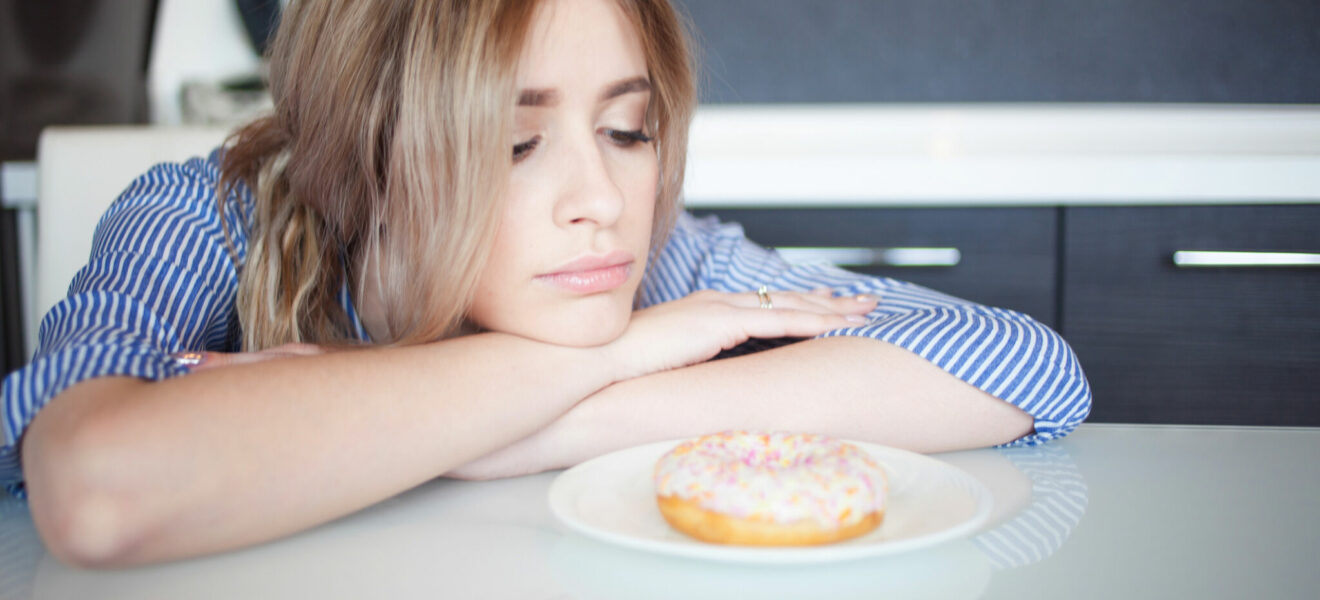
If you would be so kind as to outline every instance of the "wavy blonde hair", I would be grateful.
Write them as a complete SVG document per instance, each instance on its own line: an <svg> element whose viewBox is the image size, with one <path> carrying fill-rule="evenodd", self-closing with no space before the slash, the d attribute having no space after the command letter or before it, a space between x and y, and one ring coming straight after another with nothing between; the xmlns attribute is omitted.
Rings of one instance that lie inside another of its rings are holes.
<svg viewBox="0 0 1320 600"><path fill-rule="evenodd" d="M237 306L245 350L257 350L291 342L346 345L358 342L337 297L346 282L357 299L372 288L380 299L389 335L372 343L402 345L443 339L462 333L476 286L495 238L511 161L510 148L517 64L537 0L357 0L350 2L304 0L290 3L272 45L270 83L276 110L232 134L222 159L221 210L235 203L240 182L256 196L245 262L240 270ZM679 211L689 124L695 103L695 83L685 23L666 0L617 0L640 37L653 89L648 119L655 132L660 170L652 255L662 245Z"/></svg>

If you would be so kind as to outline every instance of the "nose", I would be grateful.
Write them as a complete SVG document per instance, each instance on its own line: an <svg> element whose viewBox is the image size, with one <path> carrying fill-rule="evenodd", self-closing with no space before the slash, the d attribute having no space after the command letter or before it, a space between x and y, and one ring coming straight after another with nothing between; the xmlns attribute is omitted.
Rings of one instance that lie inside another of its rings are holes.
<svg viewBox="0 0 1320 600"><path fill-rule="evenodd" d="M574 150L565 154L562 175L562 187L557 199L554 214L555 221L560 227L592 226L598 228L607 228L613 226L621 216L625 205L624 195L616 180L620 173L611 168L599 145L592 139L573 144Z"/></svg>

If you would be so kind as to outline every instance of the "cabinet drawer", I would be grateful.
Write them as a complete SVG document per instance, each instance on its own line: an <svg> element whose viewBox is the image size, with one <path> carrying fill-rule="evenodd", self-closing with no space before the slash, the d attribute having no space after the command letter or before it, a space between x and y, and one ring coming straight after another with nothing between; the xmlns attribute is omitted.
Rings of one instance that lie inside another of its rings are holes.
<svg viewBox="0 0 1320 600"><path fill-rule="evenodd" d="M1320 253L1320 205L1265 206L1065 208L1061 329L1077 353L1095 394L1092 421L1230 424L1320 425L1320 268L1301 266L1177 266L1172 256L1179 251Z"/></svg>
<svg viewBox="0 0 1320 600"><path fill-rule="evenodd" d="M1055 326L1057 208L1042 208L836 209L711 209L692 210L696 215L715 214L725 221L742 223L750 239L762 245L778 247L921 248L957 249L957 263L951 266L844 266L851 270L905 280L977 302L1022 311L1048 325Z"/></svg>

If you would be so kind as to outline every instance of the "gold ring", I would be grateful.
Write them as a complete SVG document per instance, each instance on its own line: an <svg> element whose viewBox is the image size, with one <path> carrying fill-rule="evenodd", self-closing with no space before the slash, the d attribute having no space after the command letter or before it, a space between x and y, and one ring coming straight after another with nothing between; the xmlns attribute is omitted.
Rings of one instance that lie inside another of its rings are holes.
<svg viewBox="0 0 1320 600"><path fill-rule="evenodd" d="M768 293L768 287L762 284L757 291L760 308L767 309L773 309L773 304Z"/></svg>

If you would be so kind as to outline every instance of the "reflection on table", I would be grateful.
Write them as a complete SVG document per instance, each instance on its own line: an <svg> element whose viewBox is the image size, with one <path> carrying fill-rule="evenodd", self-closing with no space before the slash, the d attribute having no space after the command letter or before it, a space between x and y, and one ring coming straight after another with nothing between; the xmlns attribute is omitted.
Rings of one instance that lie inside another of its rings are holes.
<svg viewBox="0 0 1320 600"><path fill-rule="evenodd" d="M1003 518L990 524L987 530L972 539L973 544L984 554L996 570L1027 566L1045 559L1058 550L1081 521L1088 503L1087 483L1066 449L1060 445L1048 445L1038 447L1007 450L999 454L1030 481L1029 502L1018 510L1005 513ZM1009 497L1009 490L996 494L997 499ZM957 458L949 456L945 459L957 464ZM974 474L982 471L967 469ZM1021 491L1019 486L1011 492ZM989 485L995 482L982 480Z"/></svg>

